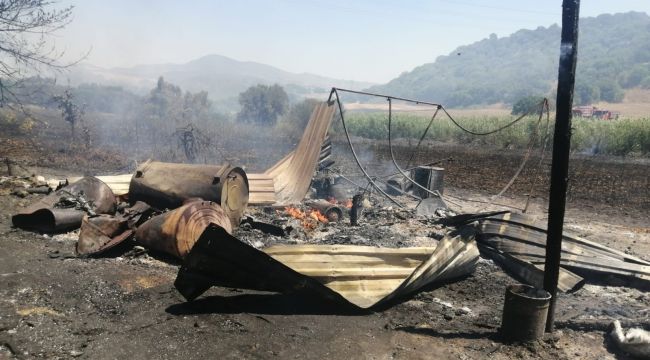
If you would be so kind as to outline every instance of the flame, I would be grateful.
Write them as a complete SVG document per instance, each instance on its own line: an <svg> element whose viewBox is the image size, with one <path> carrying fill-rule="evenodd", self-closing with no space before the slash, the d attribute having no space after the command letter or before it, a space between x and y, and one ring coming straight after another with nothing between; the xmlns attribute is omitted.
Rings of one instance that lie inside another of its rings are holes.
<svg viewBox="0 0 650 360"><path fill-rule="evenodd" d="M351 199L347 199L343 204L342 202L342 205L349 209L351 209L353 204Z"/></svg>
<svg viewBox="0 0 650 360"><path fill-rule="evenodd" d="M305 213L301 210L297 208L291 207L286 207L285 210L286 213L291 216L297 219L301 219L299 220L305 219Z"/></svg>
<svg viewBox="0 0 650 360"><path fill-rule="evenodd" d="M327 223L329 222L326 216L322 214L319 210L315 209L312 209L309 214L310 217L318 221L323 223Z"/></svg>
<svg viewBox="0 0 650 360"><path fill-rule="evenodd" d="M301 220L302 227L306 230L312 230L316 228L319 223L328 223L328 219L321 213L317 210L313 209L307 213L297 208L293 207L286 207L285 210L286 213L296 219Z"/></svg>

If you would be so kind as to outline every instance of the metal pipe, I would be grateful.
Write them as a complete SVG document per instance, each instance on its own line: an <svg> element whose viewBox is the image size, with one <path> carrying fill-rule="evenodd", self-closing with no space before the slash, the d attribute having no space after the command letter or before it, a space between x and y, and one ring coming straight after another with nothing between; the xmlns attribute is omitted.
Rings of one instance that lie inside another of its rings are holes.
<svg viewBox="0 0 650 360"><path fill-rule="evenodd" d="M546 332L552 332L554 328L554 316L557 294L557 288L561 256L562 235L566 201L571 131L572 106L577 58L578 30L580 0L563 0L561 44L559 64L555 129L554 133L550 191L548 212L549 211L547 239L545 257L544 287L552 296L548 312L546 327Z"/></svg>
<svg viewBox="0 0 650 360"><path fill-rule="evenodd" d="M442 105L423 101L404 98L386 95L380 94L361 91L358 91L340 88L333 87L330 96L330 102L331 100L332 92L337 91L352 93L356 94L372 96L381 97L388 99L398 100L418 104L428 105L437 107L438 109L442 107Z"/></svg>

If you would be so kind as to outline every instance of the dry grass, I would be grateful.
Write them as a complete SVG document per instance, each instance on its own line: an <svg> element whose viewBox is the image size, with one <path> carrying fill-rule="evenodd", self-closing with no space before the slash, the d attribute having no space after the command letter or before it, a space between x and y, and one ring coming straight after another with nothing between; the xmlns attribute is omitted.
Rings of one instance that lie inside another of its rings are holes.
<svg viewBox="0 0 650 360"><path fill-rule="evenodd" d="M601 108L620 112L620 116L626 118L650 118L650 90L644 89L631 89L626 91L626 92L623 102L619 103L600 102L594 105Z"/></svg>

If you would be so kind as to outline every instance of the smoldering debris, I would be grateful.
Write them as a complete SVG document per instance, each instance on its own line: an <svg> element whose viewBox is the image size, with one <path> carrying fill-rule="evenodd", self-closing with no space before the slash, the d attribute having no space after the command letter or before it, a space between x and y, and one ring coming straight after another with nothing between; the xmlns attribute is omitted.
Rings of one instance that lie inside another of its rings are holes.
<svg viewBox="0 0 650 360"><path fill-rule="evenodd" d="M332 104L322 103L314 112L303 137L294 150L264 172L248 173L240 167L227 164L219 166L146 162L133 173L97 178L82 178L50 193L14 216L14 226L45 232L65 231L81 227L76 248L78 256L99 256L125 243L138 254L145 250L170 255L182 263L175 284L179 292L188 300L194 300L212 286L271 291L303 296L319 301L328 300L340 306L380 311L433 286L472 275L480 256L493 260L520 281L539 288L543 263L539 261L543 229L533 227L527 220L508 213L454 214L442 200L444 168L428 169L420 185L430 190L416 195L411 180L404 176L394 183L400 190L394 197L401 206L392 205L365 186L345 186L345 175L336 173L330 143L326 138L333 111ZM567 292L578 291L585 282L595 282L595 277L581 270L587 269L603 274L625 275L646 282L647 264L604 247L577 241L567 251L559 289ZM74 222L58 220L57 211L74 211ZM616 267L601 266L616 259ZM26 219L39 211L47 215ZM583 257L571 257L582 251ZM37 190L31 196L42 195ZM441 195L429 196L434 191Z"/></svg>
<svg viewBox="0 0 650 360"><path fill-rule="evenodd" d="M85 177L72 184L65 186L28 206L12 217L12 222L14 226L48 233L70 231L80 227L82 219L85 215L114 214L116 204L115 197L110 188L100 180L94 177Z"/></svg>
<svg viewBox="0 0 650 360"><path fill-rule="evenodd" d="M211 286L221 286L287 293L299 293L307 298L328 300L347 306L354 306L362 309L376 308L416 292L426 286L472 273L478 259L478 250L472 239L445 238L432 248L382 248L362 246L300 245L278 245L260 251L243 243L223 229L212 224L203 233L186 259L175 282L175 286L187 300L194 300Z"/></svg>

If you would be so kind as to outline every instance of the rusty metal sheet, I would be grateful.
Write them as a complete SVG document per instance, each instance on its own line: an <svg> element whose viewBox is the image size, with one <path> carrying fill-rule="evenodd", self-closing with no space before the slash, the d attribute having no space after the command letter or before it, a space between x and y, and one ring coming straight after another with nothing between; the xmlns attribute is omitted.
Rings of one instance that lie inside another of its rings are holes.
<svg viewBox="0 0 650 360"><path fill-rule="evenodd" d="M173 209L182 205L186 199L197 198L218 203L229 218L233 227L237 227L249 200L249 185L247 176L243 169L226 165L221 166L168 163L148 161L139 167L131 181L129 191L129 198L130 202L142 201L160 209Z"/></svg>
<svg viewBox="0 0 650 360"><path fill-rule="evenodd" d="M273 178L273 187L274 193L272 198L269 187L263 188L261 182L252 182L250 190L253 195L252 205L264 205L275 204L280 205L297 203L303 200L309 188L311 180L319 162L323 143L326 138L335 110L335 105L324 102L316 106L312 113L309 121L301 139L295 149L262 174L251 174L251 178Z"/></svg>
<svg viewBox="0 0 650 360"><path fill-rule="evenodd" d="M545 260L546 230L543 226L535 223L534 219L521 214L505 213L481 218L471 218L479 221L477 240L482 251L492 255L497 259L505 259L509 266L516 269L520 276L534 267L543 268ZM645 286L650 286L650 262L566 232L563 237L561 263L564 272L570 270L587 279L600 282L607 279L606 275L614 275L628 279L633 283ZM571 287L571 282L577 280L573 276L565 277L566 283L561 286L566 287Z"/></svg>
<svg viewBox="0 0 650 360"><path fill-rule="evenodd" d="M117 217L108 215L102 215L90 218L86 215L82 220L80 232L75 251L77 255L87 255L99 253L107 250L117 245L134 233L129 229L127 220L121 217Z"/></svg>
<svg viewBox="0 0 650 360"><path fill-rule="evenodd" d="M132 206L123 210L123 213L115 216L107 215L102 215L94 217L85 216L82 221L81 228L75 251L78 256L96 255L106 251L116 246L131 237L135 232L136 228L150 217L157 213L157 211L144 202L137 202Z"/></svg>
<svg viewBox="0 0 650 360"><path fill-rule="evenodd" d="M218 204L208 201L196 200L188 203L176 209L154 217L147 221L137 228L135 236L137 242L148 248L164 252L179 258L183 258L188 254L207 226L212 223L217 224L228 233L232 232L231 222L226 213Z"/></svg>
<svg viewBox="0 0 650 360"><path fill-rule="evenodd" d="M274 180L272 176L264 174L248 174L249 186L249 205L273 205L276 201Z"/></svg>
<svg viewBox="0 0 650 360"><path fill-rule="evenodd" d="M543 264L534 264L510 253L498 251L490 247L479 245L480 251L499 264L507 271L511 273L519 280L525 283L540 289L544 288L543 284L544 272L544 268ZM582 288L586 281L581 277L564 268L560 268L558 284L558 290L565 293L572 293Z"/></svg>
<svg viewBox="0 0 650 360"><path fill-rule="evenodd" d="M568 230L565 230L563 236L563 242L572 247L577 246L586 251L601 254L605 256L614 257L623 261L643 265L650 265L650 261L647 261L626 253L583 238L575 234ZM546 233L546 229L545 224L538 224L534 219L529 216L522 214L508 212L497 215L490 216L488 221L495 222L500 222L513 225L510 228L528 229L543 234L543 242L545 245Z"/></svg>
<svg viewBox="0 0 650 360"><path fill-rule="evenodd" d="M116 206L115 197L110 188L100 180L94 177L85 177L36 201L12 217L13 225L20 228L48 233L69 231L80 227L83 218L89 210L98 214L113 214ZM88 209L84 210L77 207L62 208L60 204L62 197L72 197L82 197L87 203Z"/></svg>
<svg viewBox="0 0 650 360"><path fill-rule="evenodd" d="M479 254L474 241L457 238L443 238L435 248L381 248L346 245L288 245L276 246L260 251L240 241L221 227L211 224L206 229L187 256L175 282L175 286L187 300L192 300L199 296L211 286L221 286L287 293L298 293L320 301L327 300L358 309L381 309L430 285L469 274L474 270Z"/></svg>

